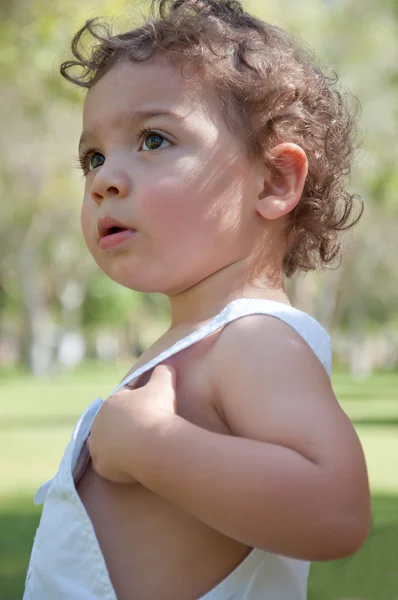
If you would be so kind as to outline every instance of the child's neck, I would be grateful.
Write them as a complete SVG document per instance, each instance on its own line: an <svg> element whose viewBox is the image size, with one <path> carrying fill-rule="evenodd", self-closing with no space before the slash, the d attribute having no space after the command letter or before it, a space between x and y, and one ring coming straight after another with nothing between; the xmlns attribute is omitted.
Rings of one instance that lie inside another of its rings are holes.
<svg viewBox="0 0 398 600"><path fill-rule="evenodd" d="M219 312L230 302L238 298L262 298L281 302L286 304L290 304L284 289L282 272L278 278L272 278L272 283L266 274L256 280L248 282L244 272L244 266L239 263L234 263L212 275L183 292L168 298L171 311L171 322L170 329L198 324L208 320Z"/></svg>

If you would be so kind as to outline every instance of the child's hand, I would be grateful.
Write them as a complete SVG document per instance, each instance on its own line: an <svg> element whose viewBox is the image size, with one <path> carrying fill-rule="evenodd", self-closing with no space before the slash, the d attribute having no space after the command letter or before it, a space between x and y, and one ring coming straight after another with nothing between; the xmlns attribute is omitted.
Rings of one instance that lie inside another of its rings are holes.
<svg viewBox="0 0 398 600"><path fill-rule="evenodd" d="M130 470L129 458L130 454L130 443L142 429L160 425L175 417L176 411L176 395L175 391L176 379L175 370L163 364L155 368L147 384L141 388L132 390L125 387L106 400L94 420L88 442L88 447L91 457L94 470L102 477L117 483L134 483L136 480Z"/></svg>

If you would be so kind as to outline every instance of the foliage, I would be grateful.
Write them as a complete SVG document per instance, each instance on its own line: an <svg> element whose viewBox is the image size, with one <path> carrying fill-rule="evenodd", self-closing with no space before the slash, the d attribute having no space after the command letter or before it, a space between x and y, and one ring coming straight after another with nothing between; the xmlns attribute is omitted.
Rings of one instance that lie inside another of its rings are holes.
<svg viewBox="0 0 398 600"><path fill-rule="evenodd" d="M83 93L61 79L58 72L60 63L68 57L71 36L86 19L95 16L113 17L117 28L133 26L148 3L124 0L67 0L63 2L0 0L0 75L2 82L0 101L0 123L4 134L0 139L0 186L1 190L0 253L0 334L7 339L13 339L33 369L33 348L43 347L51 329L77 324L84 329L105 326L121 330L129 322L140 328L140 311L152 302L141 295L131 295L100 274L85 248L79 228L79 207L83 183L72 168L80 126L80 115ZM265 0L246 0L245 7L261 17L287 28L315 49L322 62L329 64L340 73L342 90L347 86L360 98L363 109L361 125L364 136L364 145L353 174L352 189L361 193L367 210L354 234L347 237L345 262L338 273L315 274L289 283L296 306L312 313L334 331L351 331L353 336L396 325L398 317L398 265L396 258L398 231L398 172L395 165L398 152L398 114L396 101L398 88L398 5L396 0L362 0L286 0L282 3ZM71 312L63 301L72 285L82 299ZM155 301L154 317L159 307L165 315L165 300Z"/></svg>

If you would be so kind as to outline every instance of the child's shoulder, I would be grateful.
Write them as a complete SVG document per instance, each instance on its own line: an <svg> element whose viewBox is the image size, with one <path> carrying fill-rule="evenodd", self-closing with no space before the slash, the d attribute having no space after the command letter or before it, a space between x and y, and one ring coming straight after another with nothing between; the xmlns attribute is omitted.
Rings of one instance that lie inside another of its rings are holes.
<svg viewBox="0 0 398 600"><path fill-rule="evenodd" d="M311 363L315 370L322 366L330 376L331 341L328 333L318 321L308 314L291 306L277 302L266 302L258 305L258 310L264 309L264 312L253 312L236 319L226 325L218 337L214 349L214 360L230 367L234 365L238 368L241 362L249 367L250 363L254 366L259 362L263 365L286 364L288 360L293 361L305 359Z"/></svg>
<svg viewBox="0 0 398 600"><path fill-rule="evenodd" d="M315 445L314 434L319 440L319 433L324 427L319 425L320 419L325 424L332 419L337 424L341 418L341 412L332 390L325 362L330 351L329 336L320 324L308 315L288 306L284 313L290 317L285 319L263 314L254 314L235 320L223 329L212 348L212 387L217 408L224 416L231 431L239 436L301 448L304 440ZM298 320L298 328L293 323L296 316Z"/></svg>

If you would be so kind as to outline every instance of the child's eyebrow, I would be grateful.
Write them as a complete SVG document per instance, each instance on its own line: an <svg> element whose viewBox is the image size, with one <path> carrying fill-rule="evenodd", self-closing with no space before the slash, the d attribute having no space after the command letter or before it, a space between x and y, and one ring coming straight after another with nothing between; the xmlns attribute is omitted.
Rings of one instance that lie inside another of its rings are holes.
<svg viewBox="0 0 398 600"><path fill-rule="evenodd" d="M128 121L133 124L141 122L148 119L160 116L173 119L177 121L182 121L186 116L167 110L158 109L160 110L139 110L134 112L130 112L120 116L120 120L123 120L124 122ZM96 129L95 125L94 127L86 130L82 132L78 145L79 149L85 144L90 137L94 137L96 134Z"/></svg>

